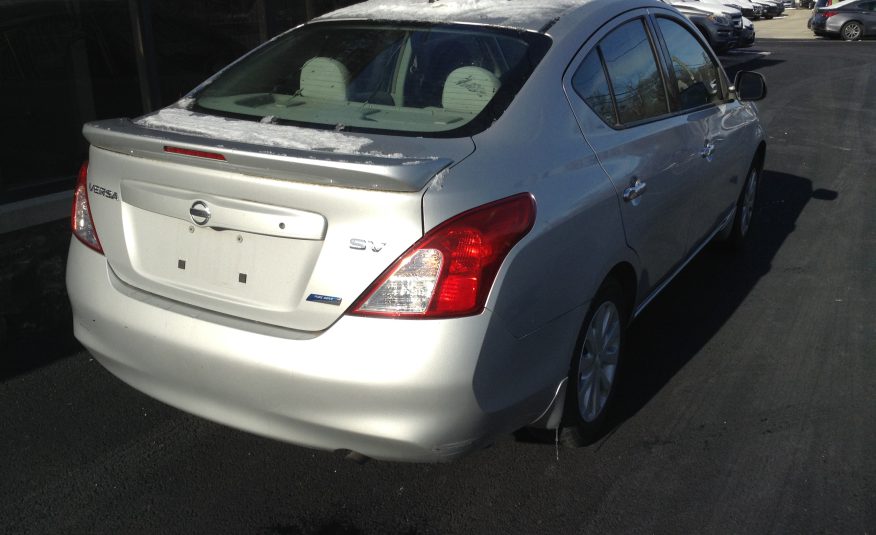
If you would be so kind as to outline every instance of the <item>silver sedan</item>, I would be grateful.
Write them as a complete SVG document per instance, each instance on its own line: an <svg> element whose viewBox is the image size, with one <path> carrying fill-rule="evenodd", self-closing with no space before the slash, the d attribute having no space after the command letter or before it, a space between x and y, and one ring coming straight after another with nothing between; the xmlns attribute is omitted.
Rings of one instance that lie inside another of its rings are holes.
<svg viewBox="0 0 876 535"><path fill-rule="evenodd" d="M816 35L839 37L847 41L856 41L866 37L871 37L876 34L876 0L847 0L846 1L823 7L817 8L809 22L810 27Z"/></svg>
<svg viewBox="0 0 876 535"><path fill-rule="evenodd" d="M554 429L566 444L585 444L598 439L612 410L622 367L625 328L698 251L715 238L742 245L748 236L765 154L764 135L753 102L766 94L761 76L742 72L733 85L700 33L670 5L650 0L533 0L462 2L439 0L372 0L331 13L281 35L221 71L174 105L143 117L88 123L83 130L92 147L75 191L67 280L77 338L110 371L137 389L186 411L245 430L310 447L347 452L350 456L412 461L446 461L489 443L498 435L526 426Z"/></svg>

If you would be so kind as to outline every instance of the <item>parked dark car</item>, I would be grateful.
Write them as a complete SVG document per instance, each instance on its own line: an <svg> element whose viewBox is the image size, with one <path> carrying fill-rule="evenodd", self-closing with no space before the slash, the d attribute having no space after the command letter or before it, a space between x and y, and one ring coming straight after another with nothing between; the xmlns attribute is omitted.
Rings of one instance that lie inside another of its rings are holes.
<svg viewBox="0 0 876 535"><path fill-rule="evenodd" d="M755 41L755 30L752 21L745 17L742 17L742 26L739 38L738 37L736 48L746 48L752 46Z"/></svg>
<svg viewBox="0 0 876 535"><path fill-rule="evenodd" d="M819 8L825 7L833 3L831 0L809 0L809 8L813 10L811 15L807 22L807 28L812 30L812 23L815 16L816 12Z"/></svg>
<svg viewBox="0 0 876 535"><path fill-rule="evenodd" d="M847 41L855 41L876 34L876 0L860 0L858 1L844 2L826 7L817 8L810 21L810 27L816 35L834 37L838 36Z"/></svg>
<svg viewBox="0 0 876 535"><path fill-rule="evenodd" d="M770 0L758 0L758 3L763 6L762 16L766 19L772 19L780 14L779 8L777 3Z"/></svg>

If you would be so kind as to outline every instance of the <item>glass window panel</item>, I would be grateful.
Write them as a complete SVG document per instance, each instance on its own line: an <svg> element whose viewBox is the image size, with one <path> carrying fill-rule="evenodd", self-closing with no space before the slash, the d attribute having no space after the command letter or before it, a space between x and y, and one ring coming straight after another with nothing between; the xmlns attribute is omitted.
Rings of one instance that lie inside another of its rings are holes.
<svg viewBox="0 0 876 535"><path fill-rule="evenodd" d="M340 125L349 130L457 135L470 123L473 130L483 129L503 112L549 46L548 37L499 29L448 25L413 25L357 22L353 23L326 23L304 26L284 36L225 71L198 95L195 109L201 112L260 120L266 116L279 123L332 128Z"/></svg>
<svg viewBox="0 0 876 535"><path fill-rule="evenodd" d="M572 83L574 89L584 100L590 108L606 122L611 125L616 124L616 118L608 84L603 67L597 50L593 50L587 56L573 76Z"/></svg>
<svg viewBox="0 0 876 535"><path fill-rule="evenodd" d="M678 91L680 108L684 110L698 107L712 103L718 103L724 98L719 76L719 70L707 52L696 38L685 28L671 20L660 17L657 21L669 51Z"/></svg>
<svg viewBox="0 0 876 535"><path fill-rule="evenodd" d="M624 24L614 30L601 41L600 46L614 93L619 121L622 125L666 114L668 110L665 89L643 21L638 19Z"/></svg>

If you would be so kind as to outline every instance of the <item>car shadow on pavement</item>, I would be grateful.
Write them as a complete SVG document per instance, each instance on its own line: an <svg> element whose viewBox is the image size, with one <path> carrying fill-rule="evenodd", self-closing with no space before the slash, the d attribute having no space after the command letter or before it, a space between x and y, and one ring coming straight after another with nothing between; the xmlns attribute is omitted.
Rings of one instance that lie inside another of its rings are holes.
<svg viewBox="0 0 876 535"><path fill-rule="evenodd" d="M761 55L761 53L755 50L748 51L746 50L740 53L722 56L721 60L730 81L732 83L738 71L757 71L777 64L784 63L785 60L776 58L768 55ZM767 84L769 88L768 79Z"/></svg>
<svg viewBox="0 0 876 535"><path fill-rule="evenodd" d="M812 182L808 179L788 174L765 170L750 239L741 251L734 251L720 242L708 245L642 313L628 330L625 377L619 388L613 423L615 427L641 410L709 341L733 315L762 277L771 271L773 260L787 238L795 230L798 217L810 200L831 201L837 198L837 192L812 189Z"/></svg>

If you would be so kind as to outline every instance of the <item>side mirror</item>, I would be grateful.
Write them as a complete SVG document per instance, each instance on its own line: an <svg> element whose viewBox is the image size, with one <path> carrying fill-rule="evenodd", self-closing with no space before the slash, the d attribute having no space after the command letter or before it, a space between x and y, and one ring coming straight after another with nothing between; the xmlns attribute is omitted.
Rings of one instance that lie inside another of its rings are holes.
<svg viewBox="0 0 876 535"><path fill-rule="evenodd" d="M734 86L736 97L741 101L756 101L765 98L767 94L767 89L764 77L759 73L748 71L740 71L735 75Z"/></svg>

